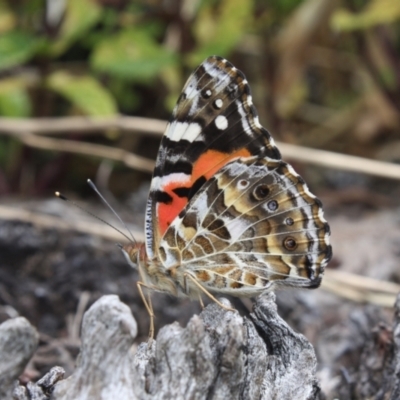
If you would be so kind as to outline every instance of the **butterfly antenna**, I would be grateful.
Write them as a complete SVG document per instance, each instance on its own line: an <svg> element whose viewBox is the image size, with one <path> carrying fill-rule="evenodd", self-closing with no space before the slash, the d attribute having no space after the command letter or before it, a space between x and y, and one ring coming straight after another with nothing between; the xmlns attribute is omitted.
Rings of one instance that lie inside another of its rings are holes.
<svg viewBox="0 0 400 400"><path fill-rule="evenodd" d="M92 189L93 189L103 202L113 213L117 218L123 225L127 231L128 231L131 236L133 243L137 243L132 233L125 223L120 217L117 213L109 203L100 192L97 188L95 184L89 179L88 178L87 182Z"/></svg>
<svg viewBox="0 0 400 400"><path fill-rule="evenodd" d="M84 208L75 202L69 199L65 196L59 192L55 192L56 197L57 197L65 201L70 203L84 212L98 220L110 227L122 235L129 241L131 241L131 239L125 234L120 230L101 218L89 211ZM136 243L136 241L133 242Z"/></svg>

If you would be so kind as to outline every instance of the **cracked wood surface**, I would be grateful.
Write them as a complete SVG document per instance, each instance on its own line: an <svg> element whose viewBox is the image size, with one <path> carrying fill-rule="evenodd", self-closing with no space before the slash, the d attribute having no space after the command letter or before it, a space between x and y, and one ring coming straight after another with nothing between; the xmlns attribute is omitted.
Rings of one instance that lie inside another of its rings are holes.
<svg viewBox="0 0 400 400"><path fill-rule="evenodd" d="M63 379L62 371L54 369L35 384L31 383L25 388L19 386L14 391L14 399L23 400L31 399L74 400L93 399L222 399L319 399L320 388L316 375L316 358L313 348L303 335L295 333L277 314L274 293L267 293L259 298L250 317L243 317L237 312L227 311L215 304L209 305L199 316L195 314L184 329L176 323L164 327L159 332L156 340L151 343L142 343L136 348L132 346L137 333L137 326L129 308L113 295L101 297L85 314L82 326L82 346L76 369L70 377ZM12 390L14 381L21 372L22 364L9 381L8 392ZM27 351L23 358L29 359ZM228 300L222 299L228 306Z"/></svg>

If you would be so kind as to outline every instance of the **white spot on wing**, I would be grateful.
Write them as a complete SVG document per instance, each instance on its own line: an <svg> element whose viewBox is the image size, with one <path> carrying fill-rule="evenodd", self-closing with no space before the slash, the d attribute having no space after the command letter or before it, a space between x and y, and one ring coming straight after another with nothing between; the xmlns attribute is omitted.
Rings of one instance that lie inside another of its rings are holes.
<svg viewBox="0 0 400 400"><path fill-rule="evenodd" d="M151 182L151 190L158 190L158 189L162 190L165 185L171 182L178 182L181 184L185 184L189 182L190 182L190 175L188 175L184 173L171 173L173 174L166 175L162 177L154 176Z"/></svg>
<svg viewBox="0 0 400 400"><path fill-rule="evenodd" d="M228 74L223 70L219 68L214 64L213 63L205 62L203 66L207 74L208 73L214 80L214 84L213 89L214 93L218 93L224 90L224 89L230 82L230 78Z"/></svg>
<svg viewBox="0 0 400 400"><path fill-rule="evenodd" d="M320 220L324 223L326 223L327 222L324 216L324 214L322 208L320 208L318 212L318 216Z"/></svg>
<svg viewBox="0 0 400 400"><path fill-rule="evenodd" d="M174 121L168 125L165 135L172 141L177 142L183 139L188 140L190 143L196 140L201 132L201 126L196 123L190 123L184 122Z"/></svg>
<svg viewBox="0 0 400 400"><path fill-rule="evenodd" d="M223 104L223 101L220 99L216 99L215 101L215 105L218 109L222 108Z"/></svg>
<svg viewBox="0 0 400 400"><path fill-rule="evenodd" d="M239 218L237 218L232 220L228 221L224 219L225 224L226 228L229 232L231 237L231 243L233 243L237 241L248 227L248 222Z"/></svg>
<svg viewBox="0 0 400 400"><path fill-rule="evenodd" d="M187 124L188 126L185 133L182 138L190 142L193 142L197 140L201 132L201 127L199 124L195 123L192 122Z"/></svg>
<svg viewBox="0 0 400 400"><path fill-rule="evenodd" d="M252 132L252 130L249 124L248 124L246 112L244 110L242 104L239 100L236 100L235 102L237 106L237 110L239 113L241 117L241 121L243 129L246 133L251 134Z"/></svg>
<svg viewBox="0 0 400 400"><path fill-rule="evenodd" d="M195 77L193 75L189 80L185 87L183 91L186 96L186 99L192 99L197 96L198 96L199 92L197 89L197 83L198 83Z"/></svg>
<svg viewBox="0 0 400 400"><path fill-rule="evenodd" d="M262 125L261 125L257 116L255 116L254 119L254 123L257 128L261 129L262 127Z"/></svg>
<svg viewBox="0 0 400 400"><path fill-rule="evenodd" d="M225 130L228 126L228 121L226 117L221 115L215 119L215 123L216 127L220 130Z"/></svg>
<svg viewBox="0 0 400 400"><path fill-rule="evenodd" d="M331 233L327 232L324 237L325 243L325 244L330 245L330 234Z"/></svg>
<svg viewBox="0 0 400 400"><path fill-rule="evenodd" d="M289 172L296 177L298 177L299 176L292 166L289 164L286 165L286 166Z"/></svg>
<svg viewBox="0 0 400 400"><path fill-rule="evenodd" d="M310 191L307 185L305 184L303 185L304 191L305 193L312 198L316 198L316 196L312 193Z"/></svg>
<svg viewBox="0 0 400 400"><path fill-rule="evenodd" d="M207 193L203 192L198 195L198 196L193 204L192 209L196 211L198 220L201 221L205 218L208 213L209 209L208 202L207 204L208 197Z"/></svg>

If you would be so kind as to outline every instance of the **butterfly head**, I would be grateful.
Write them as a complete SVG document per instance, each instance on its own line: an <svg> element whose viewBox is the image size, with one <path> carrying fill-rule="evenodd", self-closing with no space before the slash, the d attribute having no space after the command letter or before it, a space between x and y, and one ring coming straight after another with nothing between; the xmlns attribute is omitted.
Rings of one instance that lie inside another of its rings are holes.
<svg viewBox="0 0 400 400"><path fill-rule="evenodd" d="M118 245L122 251L125 257L128 262L133 268L137 268L138 264L139 264L140 256L143 253L144 249L143 244L138 243L134 242L132 242L126 245Z"/></svg>

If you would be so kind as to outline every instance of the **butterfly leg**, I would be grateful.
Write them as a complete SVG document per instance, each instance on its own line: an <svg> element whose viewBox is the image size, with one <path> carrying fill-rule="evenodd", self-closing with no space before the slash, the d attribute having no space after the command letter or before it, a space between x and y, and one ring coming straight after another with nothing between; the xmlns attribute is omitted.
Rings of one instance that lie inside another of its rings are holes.
<svg viewBox="0 0 400 400"><path fill-rule="evenodd" d="M142 300L148 313L150 317L149 339L150 344L154 337L154 317L155 317L152 304L150 295L148 295L148 299L146 299L145 295L144 295L142 287L146 287L148 289L152 289L152 288L144 283L145 282L138 281L137 283L137 287Z"/></svg>
<svg viewBox="0 0 400 400"><path fill-rule="evenodd" d="M204 310L205 307L202 299L201 294L199 294L199 302L202 310Z"/></svg>
<svg viewBox="0 0 400 400"><path fill-rule="evenodd" d="M223 304L217 299L199 283L195 277L190 274L186 273L184 275L185 279L189 278L197 287L201 290L212 300L216 303L222 308L229 311L236 311L236 310Z"/></svg>

